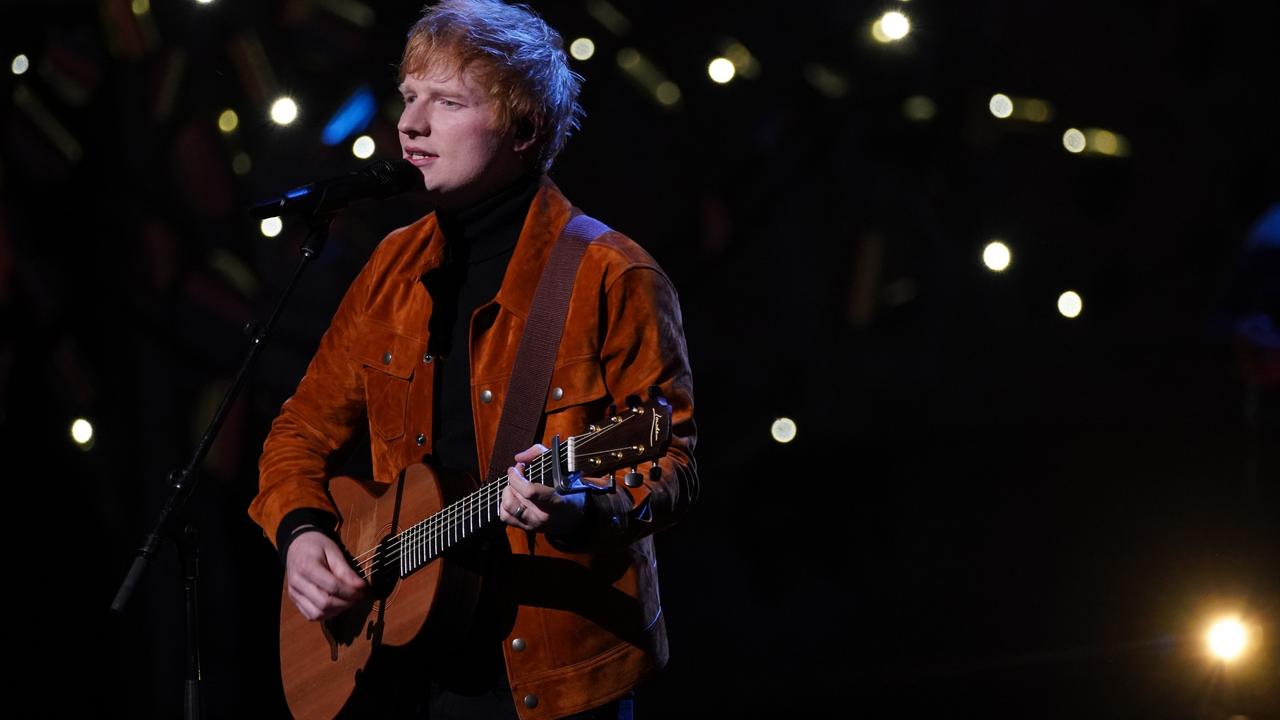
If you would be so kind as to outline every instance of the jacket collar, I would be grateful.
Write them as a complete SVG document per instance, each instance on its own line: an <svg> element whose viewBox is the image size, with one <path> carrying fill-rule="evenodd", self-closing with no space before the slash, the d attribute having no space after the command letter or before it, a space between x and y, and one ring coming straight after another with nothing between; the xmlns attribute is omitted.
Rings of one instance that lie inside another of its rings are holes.
<svg viewBox="0 0 1280 720"><path fill-rule="evenodd" d="M572 205L550 178L544 175L539 179L540 187L534 197L495 300L500 306L523 319L527 317L540 276L552 248L564 227L575 213ZM425 219L422 231L427 237L426 247L416 271L415 279L440 266L444 259L445 239L439 227L436 214L432 213Z"/></svg>

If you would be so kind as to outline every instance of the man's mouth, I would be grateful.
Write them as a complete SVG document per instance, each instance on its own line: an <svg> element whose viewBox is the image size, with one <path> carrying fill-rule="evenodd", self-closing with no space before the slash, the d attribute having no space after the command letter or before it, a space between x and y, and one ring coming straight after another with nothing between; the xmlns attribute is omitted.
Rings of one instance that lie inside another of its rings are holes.
<svg viewBox="0 0 1280 720"><path fill-rule="evenodd" d="M407 158L411 160L424 160L430 158L436 157L436 155L422 151L414 150L410 150L406 152Z"/></svg>

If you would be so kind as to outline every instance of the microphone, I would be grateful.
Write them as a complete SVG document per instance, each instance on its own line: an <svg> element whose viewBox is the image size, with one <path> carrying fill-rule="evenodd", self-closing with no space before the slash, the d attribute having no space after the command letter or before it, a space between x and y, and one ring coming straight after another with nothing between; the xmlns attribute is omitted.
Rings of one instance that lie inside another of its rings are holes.
<svg viewBox="0 0 1280 720"><path fill-rule="evenodd" d="M248 212L253 219L290 215L315 215L336 213L356 201L369 198L381 199L410 190L424 188L423 179L418 169L405 159L378 161L351 173L301 186L287 192L280 197L253 205Z"/></svg>

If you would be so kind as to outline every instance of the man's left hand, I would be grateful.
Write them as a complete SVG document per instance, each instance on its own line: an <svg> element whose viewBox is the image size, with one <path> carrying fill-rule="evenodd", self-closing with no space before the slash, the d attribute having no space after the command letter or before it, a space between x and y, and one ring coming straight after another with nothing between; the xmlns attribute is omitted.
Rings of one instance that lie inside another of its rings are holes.
<svg viewBox="0 0 1280 720"><path fill-rule="evenodd" d="M500 505L500 519L508 525L526 530L557 534L567 534L576 528L584 515L585 493L561 495L554 488L531 482L524 475L526 463L536 458L546 451L545 447L539 444L515 455L516 465L508 469L508 486L504 489Z"/></svg>

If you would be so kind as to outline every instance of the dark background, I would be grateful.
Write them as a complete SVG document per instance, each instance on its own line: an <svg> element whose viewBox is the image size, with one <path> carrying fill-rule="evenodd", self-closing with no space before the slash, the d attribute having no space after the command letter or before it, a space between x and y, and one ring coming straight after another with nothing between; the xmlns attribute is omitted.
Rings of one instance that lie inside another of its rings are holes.
<svg viewBox="0 0 1280 720"><path fill-rule="evenodd" d="M661 261L679 287L696 383L703 499L690 516L658 539L673 659L640 699L639 717L799 714L843 716L1280 717L1280 477L1276 353L1277 251L1246 247L1251 226L1280 199L1276 104L1280 13L1275 3L943 2L676 3L615 3L629 26L611 33L584 2L535 3L566 38L594 37L596 56L580 63L586 119L551 174L577 205L635 238ZM8 583L13 660L22 670L11 692L46 714L173 716L181 712L181 584L168 546L123 617L106 609L164 494L166 473L184 463L246 350L245 321L264 318L296 262L301 227L264 239L244 208L280 190L359 167L346 142L327 148L318 139L328 116L362 83L371 86L381 109L368 129L381 157L396 157L394 64L418 3L334 1L162 2L139 19L125 0L2 3L0 9L0 422L15 556ZM280 571L274 551L244 512L256 489L256 456L269 421L296 383L343 290L381 236L423 211L414 197L349 210L307 276L207 463L189 509L203 536L202 612L206 703L212 717L283 715L274 647ZM1202 634L1218 613L1238 613L1254 631L1250 654L1228 667L1207 658ZM623 47L635 47L683 91L678 105L663 108L613 61ZM1068 154L1060 137L1070 127L1105 127L1129 139L1128 157ZM707 80L706 63L734 39L751 50L761 71L720 87ZM1047 124L993 118L986 105L993 92L1049 100L1055 115ZM870 21L895 6L912 16L912 35L892 47L868 40ZM290 92L303 110L290 128L272 126L266 109L277 92ZM995 236L1013 247L1013 265L1002 275L984 269L980 251ZM76 416L94 422L94 447L76 449L67 431ZM902 102L921 94L937 105L930 121L907 120ZM1060 317L1054 301L1068 287L1085 299L1078 319ZM799 435L787 446L770 440L770 422L794 417ZM236 133L219 134L216 118L228 106L240 113ZM33 62L25 76L7 72L19 51ZM245 72L258 46L270 73ZM821 65L843 92L811 82ZM231 170L241 151L253 161L246 175Z"/></svg>

